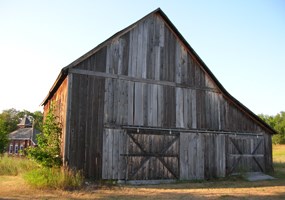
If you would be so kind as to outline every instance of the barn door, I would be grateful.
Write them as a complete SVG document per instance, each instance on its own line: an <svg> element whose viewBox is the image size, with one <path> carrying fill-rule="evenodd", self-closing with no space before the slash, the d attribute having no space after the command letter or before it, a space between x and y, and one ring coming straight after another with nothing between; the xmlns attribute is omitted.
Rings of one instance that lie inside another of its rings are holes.
<svg viewBox="0 0 285 200"><path fill-rule="evenodd" d="M262 136L230 136L228 137L227 146L227 175L234 174L232 173L253 172L259 171L263 172L265 171L264 158L264 137Z"/></svg>
<svg viewBox="0 0 285 200"><path fill-rule="evenodd" d="M127 131L127 153L120 156L125 156L127 161L126 178L128 180L144 180L167 179L179 179L179 133L173 134L163 134L151 132L147 132L139 133L136 131Z"/></svg>

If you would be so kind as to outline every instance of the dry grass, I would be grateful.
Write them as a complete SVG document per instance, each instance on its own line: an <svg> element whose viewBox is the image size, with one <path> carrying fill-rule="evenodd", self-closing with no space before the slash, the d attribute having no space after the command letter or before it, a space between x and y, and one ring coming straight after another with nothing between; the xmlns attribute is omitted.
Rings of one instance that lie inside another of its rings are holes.
<svg viewBox="0 0 285 200"><path fill-rule="evenodd" d="M73 191L51 190L36 190L27 186L21 176L0 176L0 199L32 199L45 199L285 199L285 145L280 145L278 146L274 146L274 155L275 169L276 173L273 175L279 179L268 181L249 182L239 179L233 179L199 182L188 182L172 184L151 185L137 186L128 186L130 185L119 186L92 184L83 188L84 189Z"/></svg>
<svg viewBox="0 0 285 200"><path fill-rule="evenodd" d="M10 177L0 177L5 179L0 181L1 190L0 195L2 199L32 199L44 199L206 199L250 199L284 199L285 195L285 189L284 180L266 181L250 183L245 181L230 181L195 183L164 184L152 186L148 185L144 186L114 186L110 187L94 185L90 186L78 191L46 190L35 190L28 187L20 176L14 177L8 176Z"/></svg>

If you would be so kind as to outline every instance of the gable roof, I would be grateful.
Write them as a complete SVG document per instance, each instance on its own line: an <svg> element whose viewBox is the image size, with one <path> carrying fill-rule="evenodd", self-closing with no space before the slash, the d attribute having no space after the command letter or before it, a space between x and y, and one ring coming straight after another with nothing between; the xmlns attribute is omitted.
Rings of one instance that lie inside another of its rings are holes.
<svg viewBox="0 0 285 200"><path fill-rule="evenodd" d="M19 124L16 124L20 127L32 127L32 123L31 122L27 116L24 116Z"/></svg>
<svg viewBox="0 0 285 200"><path fill-rule="evenodd" d="M122 35L127 32L134 27L139 23L149 17L155 14L161 16L164 21L177 37L185 46L189 52L193 54L197 60L197 61L202 67L202 68L209 76L217 86L221 92L224 96L238 107L246 114L256 122L260 125L266 129L272 134L276 134L277 132L250 110L236 99L227 92L227 91L217 79L207 66L190 45L185 39L174 25L162 10L158 8L141 19L122 30L116 33L112 36L97 46L62 69L55 82L44 100L41 105L45 105L52 97L68 74L69 69L70 69L94 54L109 43L114 39Z"/></svg>
<svg viewBox="0 0 285 200"><path fill-rule="evenodd" d="M37 143L36 136L37 135L41 133L36 129L32 128L20 128L10 133L9 134L8 136L10 140L30 140L35 144Z"/></svg>

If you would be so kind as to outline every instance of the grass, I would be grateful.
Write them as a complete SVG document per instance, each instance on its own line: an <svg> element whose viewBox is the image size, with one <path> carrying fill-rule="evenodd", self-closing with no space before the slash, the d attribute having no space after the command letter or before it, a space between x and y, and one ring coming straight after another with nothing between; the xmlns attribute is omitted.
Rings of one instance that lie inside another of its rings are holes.
<svg viewBox="0 0 285 200"><path fill-rule="evenodd" d="M12 157L5 155L2 157L0 157L0 176L6 175L15 176L19 175L31 170L38 168L38 165L34 162L30 160L26 159L22 157Z"/></svg>
<svg viewBox="0 0 285 200"><path fill-rule="evenodd" d="M58 199L138 199L285 199L285 145L281 145L277 146L273 146L273 156L275 173L272 175L278 179L272 180L252 182L246 181L242 179L234 179L232 178L197 182L183 182L172 184L148 185L135 186L129 185L119 185L95 183L94 182L84 186L77 190L68 191L59 189L37 189L28 185L21 175L17 176L0 176L0 197L4 199L32 199ZM53 175L55 172L51 172Z"/></svg>
<svg viewBox="0 0 285 200"><path fill-rule="evenodd" d="M81 172L75 172L71 170L66 169L54 168L47 168L41 167L35 162L26 158L22 157L13 157L5 155L0 158L0 174L1 178L9 176L19 176L23 177L26 182L32 187L41 189L45 188L54 189L73 189L81 187L83 183L83 177Z"/></svg>
<svg viewBox="0 0 285 200"><path fill-rule="evenodd" d="M84 180L81 172L77 172L70 170L66 169L54 168L40 168L38 169L32 170L24 174L24 180L26 180L28 184L36 188L41 189L47 188L50 189L73 189L80 188L82 185Z"/></svg>
<svg viewBox="0 0 285 200"><path fill-rule="evenodd" d="M273 156L274 168L275 170L274 175L278 178L280 178L285 179L285 145L274 145L273 148Z"/></svg>
<svg viewBox="0 0 285 200"><path fill-rule="evenodd" d="M281 162L285 163L285 145L273 145L273 161L276 162Z"/></svg>

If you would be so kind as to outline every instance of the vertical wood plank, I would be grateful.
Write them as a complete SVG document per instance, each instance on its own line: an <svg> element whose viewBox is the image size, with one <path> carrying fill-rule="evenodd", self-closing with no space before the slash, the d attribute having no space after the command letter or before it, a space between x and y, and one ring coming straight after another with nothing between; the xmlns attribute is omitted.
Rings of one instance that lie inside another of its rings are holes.
<svg viewBox="0 0 285 200"><path fill-rule="evenodd" d="M152 110L152 126L158 126L158 86L156 85L152 85L151 90L152 96L151 94L152 100L151 98Z"/></svg>
<svg viewBox="0 0 285 200"><path fill-rule="evenodd" d="M113 141L111 149L112 147L112 179L118 179L118 168L120 163L119 162L119 144L120 130L118 130L114 129L113 132Z"/></svg>
<svg viewBox="0 0 285 200"><path fill-rule="evenodd" d="M175 51L176 55L175 64L175 82L178 83L182 83L182 57L181 46L179 42L177 42L176 45Z"/></svg>
<svg viewBox="0 0 285 200"><path fill-rule="evenodd" d="M72 85L73 81L73 74L69 74L68 79L67 77L68 82L67 91L66 115L66 128L65 139L64 148L63 163L64 165L68 165L69 160L70 160L69 156L70 148L70 141L71 127L70 120L71 122L72 97L72 93L73 89Z"/></svg>
<svg viewBox="0 0 285 200"><path fill-rule="evenodd" d="M134 125L134 98L135 100L134 93L135 95L134 88L134 82L128 81L128 124L130 125Z"/></svg>
<svg viewBox="0 0 285 200"><path fill-rule="evenodd" d="M159 85L158 84L157 92L158 96L157 107L158 114L157 115L157 123L158 127L162 127L163 126L163 122L164 108L164 102L165 100L163 96L163 86Z"/></svg>
<svg viewBox="0 0 285 200"><path fill-rule="evenodd" d="M153 109L153 95L152 91L153 86L152 84L148 84L147 87L147 126L153 126L153 114L154 116Z"/></svg>
<svg viewBox="0 0 285 200"><path fill-rule="evenodd" d="M109 142L109 140L107 140L108 134L109 134L107 130L108 129L104 129L103 136L103 155L102 162L103 160L102 165L102 179L108 179L108 149L109 147L107 141Z"/></svg>
<svg viewBox="0 0 285 200"><path fill-rule="evenodd" d="M205 168L204 157L206 153L209 153L205 151L205 138L203 134L199 133L198 135L197 142L197 179L203 179L205 178L204 175Z"/></svg>
<svg viewBox="0 0 285 200"><path fill-rule="evenodd" d="M106 143L108 147L107 152L108 156L107 167L108 170L107 175L108 179L112 179L113 169L112 170L113 164L113 154L112 156L113 150L113 130L111 129L106 129L108 130L108 134L106 138Z"/></svg>
<svg viewBox="0 0 285 200"><path fill-rule="evenodd" d="M176 109L175 109L176 111L176 128L184 128L184 117L183 119L184 115L183 113L184 109L184 103L183 90L184 89L176 87L178 88L175 89L176 95L175 94L176 98L176 107L175 105Z"/></svg>
<svg viewBox="0 0 285 200"><path fill-rule="evenodd" d="M180 155L179 161L180 171L180 180L189 180L188 171L189 171L188 166L188 153L187 149L188 143L187 145L188 138L186 133L182 133L181 131L180 136L180 145L179 149Z"/></svg>
<svg viewBox="0 0 285 200"><path fill-rule="evenodd" d="M186 88L183 88L183 111L182 111L184 123L184 128L189 129L191 128L192 124L189 120L191 119L191 113L192 113L190 101L192 100L188 97L191 95L191 91ZM189 117L190 114L190 119Z"/></svg>
<svg viewBox="0 0 285 200"><path fill-rule="evenodd" d="M191 120L192 118L192 128L195 129L197 128L197 105L196 101L197 99L196 94L196 90L190 90L191 92L191 98L192 106L191 104L192 108L192 115Z"/></svg>
<svg viewBox="0 0 285 200"><path fill-rule="evenodd" d="M143 93L143 84L141 83L136 82L135 85L135 95L134 100L135 98L134 105L135 103L134 120L134 124L139 126L143 125Z"/></svg>

